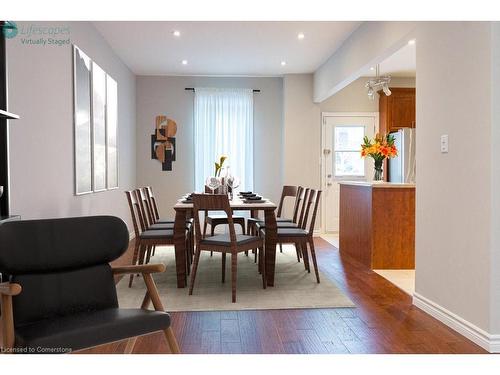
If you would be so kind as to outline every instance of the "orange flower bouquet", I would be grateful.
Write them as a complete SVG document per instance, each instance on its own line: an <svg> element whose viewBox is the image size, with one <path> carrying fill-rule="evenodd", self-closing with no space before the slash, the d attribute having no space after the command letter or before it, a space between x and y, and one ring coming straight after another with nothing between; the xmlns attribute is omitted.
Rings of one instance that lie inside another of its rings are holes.
<svg viewBox="0 0 500 375"><path fill-rule="evenodd" d="M395 140L394 136L390 134L383 135L377 134L373 140L371 140L366 136L364 137L363 142L361 146L361 157L370 157L374 159L375 165L375 170L374 181L381 181L383 178L383 172L382 168L383 162L386 158L392 158L398 155L398 151L394 144Z"/></svg>

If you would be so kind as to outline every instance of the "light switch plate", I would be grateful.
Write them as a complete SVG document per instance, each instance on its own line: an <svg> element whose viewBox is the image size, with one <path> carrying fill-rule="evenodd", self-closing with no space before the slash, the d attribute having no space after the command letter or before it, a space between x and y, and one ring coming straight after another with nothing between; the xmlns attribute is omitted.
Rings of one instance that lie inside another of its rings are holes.
<svg viewBox="0 0 500 375"><path fill-rule="evenodd" d="M448 136L446 133L445 135L441 135L441 153L448 153Z"/></svg>

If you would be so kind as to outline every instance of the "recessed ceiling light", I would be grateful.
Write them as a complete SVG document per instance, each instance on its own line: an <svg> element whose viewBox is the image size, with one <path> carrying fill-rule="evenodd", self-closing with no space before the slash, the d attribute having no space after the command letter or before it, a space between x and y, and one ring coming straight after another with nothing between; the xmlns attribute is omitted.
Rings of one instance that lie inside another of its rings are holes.
<svg viewBox="0 0 500 375"><path fill-rule="evenodd" d="M281 66L285 66L286 65L286 61L281 61Z"/></svg>
<svg viewBox="0 0 500 375"><path fill-rule="evenodd" d="M297 36L299 40L303 40L305 37L304 33L300 32Z"/></svg>
<svg viewBox="0 0 500 375"><path fill-rule="evenodd" d="M182 64L185 65L189 64L188 63L188 61L186 60L182 60Z"/></svg>
<svg viewBox="0 0 500 375"><path fill-rule="evenodd" d="M175 29L172 33L175 37L179 37L181 35L180 31L176 30Z"/></svg>
<svg viewBox="0 0 500 375"><path fill-rule="evenodd" d="M408 44L411 45L415 45L416 41L415 39L412 39L408 41Z"/></svg>
<svg viewBox="0 0 500 375"><path fill-rule="evenodd" d="M373 71L376 69L374 67L370 67L370 70Z"/></svg>

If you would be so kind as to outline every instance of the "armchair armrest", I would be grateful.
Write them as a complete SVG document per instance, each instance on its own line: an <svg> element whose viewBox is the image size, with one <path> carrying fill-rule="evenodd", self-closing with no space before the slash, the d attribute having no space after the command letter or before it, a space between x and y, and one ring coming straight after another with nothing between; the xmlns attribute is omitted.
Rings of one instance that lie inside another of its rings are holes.
<svg viewBox="0 0 500 375"><path fill-rule="evenodd" d="M22 287L18 284L14 283L4 282L5 283L0 283L0 295L11 296L15 296L20 294L22 290Z"/></svg>
<svg viewBox="0 0 500 375"><path fill-rule="evenodd" d="M12 297L21 294L22 288L19 284L13 283L5 282L0 284L0 288L1 306L2 318L1 316L3 343L4 349L9 349L13 348L15 339L14 330L14 324L12 302Z"/></svg>
<svg viewBox="0 0 500 375"><path fill-rule="evenodd" d="M143 265L132 265L126 266L112 267L112 271L114 275L133 274L138 273L147 274L164 272L166 268L164 264L147 264Z"/></svg>

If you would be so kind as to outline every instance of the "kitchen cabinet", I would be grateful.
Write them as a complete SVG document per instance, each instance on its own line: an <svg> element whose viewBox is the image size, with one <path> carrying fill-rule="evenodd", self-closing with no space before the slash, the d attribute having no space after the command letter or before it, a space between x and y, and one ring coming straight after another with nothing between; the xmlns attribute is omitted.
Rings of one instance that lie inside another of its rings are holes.
<svg viewBox="0 0 500 375"><path fill-rule="evenodd" d="M404 127L408 127L415 128L416 124L416 111L415 107L416 99L416 93L415 88L391 88L391 95L387 96L381 91L379 91L379 131L381 134L392 132Z"/></svg>

